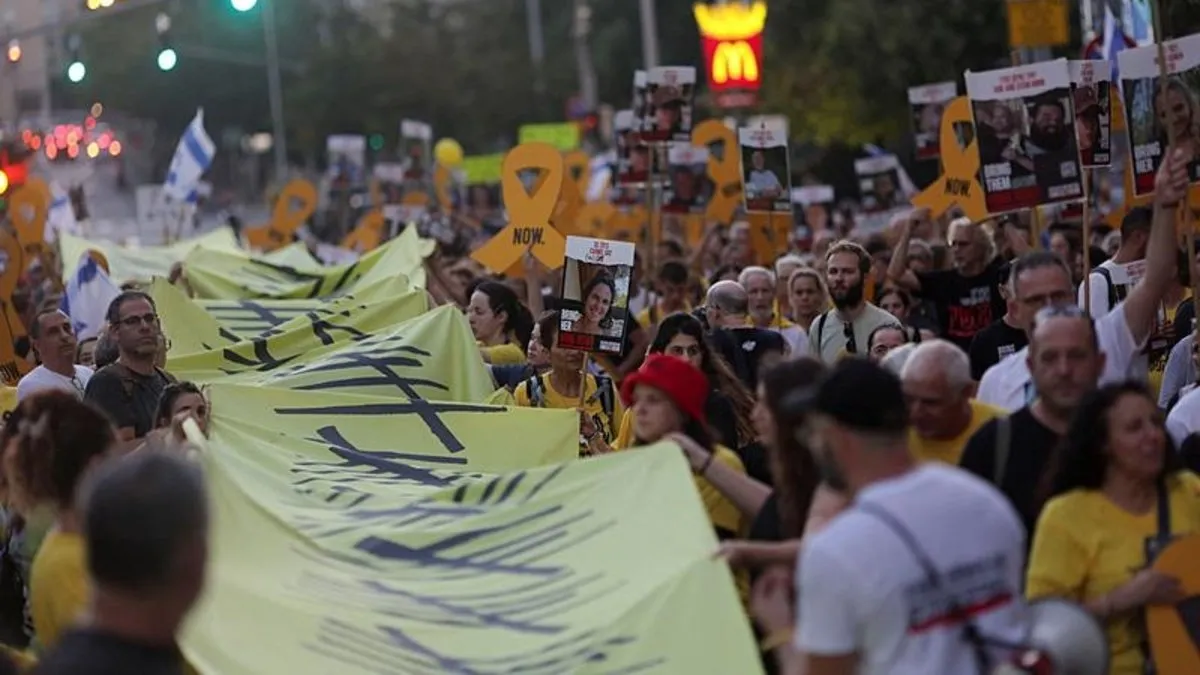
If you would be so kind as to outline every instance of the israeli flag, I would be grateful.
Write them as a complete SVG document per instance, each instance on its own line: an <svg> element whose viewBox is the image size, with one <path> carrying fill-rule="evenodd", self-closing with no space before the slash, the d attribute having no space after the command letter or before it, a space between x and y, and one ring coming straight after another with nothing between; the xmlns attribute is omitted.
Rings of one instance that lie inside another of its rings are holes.
<svg viewBox="0 0 1200 675"><path fill-rule="evenodd" d="M91 255L84 254L81 258L78 267L70 279L60 304L60 309L71 318L72 325L79 340L84 340L99 335L105 324L105 315L109 305L121 292L119 288Z"/></svg>
<svg viewBox="0 0 1200 675"><path fill-rule="evenodd" d="M45 239L47 243L53 243L57 240L59 233L64 232L77 236L81 235L82 231L77 220L67 191L56 181L50 184L51 196L51 202L47 217L47 225L45 229Z"/></svg>
<svg viewBox="0 0 1200 675"><path fill-rule="evenodd" d="M180 140L163 185L163 196L177 202L194 203L203 174L210 168L216 152L216 146L204 129L202 109L198 109L196 115L186 128Z"/></svg>

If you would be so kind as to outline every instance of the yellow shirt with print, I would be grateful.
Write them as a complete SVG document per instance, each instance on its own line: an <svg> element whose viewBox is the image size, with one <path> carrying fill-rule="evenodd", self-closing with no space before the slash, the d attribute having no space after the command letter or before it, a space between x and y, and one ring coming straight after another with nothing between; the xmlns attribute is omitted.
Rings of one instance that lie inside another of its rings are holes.
<svg viewBox="0 0 1200 675"><path fill-rule="evenodd" d="M1156 401L1161 390L1167 362L1174 343L1169 340L1161 339L1156 339L1152 336L1147 344L1148 362L1147 385ZM1165 321L1160 322L1161 328L1170 329L1174 323L1179 304L1172 305L1164 304L1162 308ZM1192 294L1188 291L1180 303L1190 299Z"/></svg>
<svg viewBox="0 0 1200 675"><path fill-rule="evenodd" d="M518 365L526 363L527 359L526 355L517 345L510 343L498 344L500 345L486 346L479 344L479 348L482 354L487 355L488 362L493 365Z"/></svg>
<svg viewBox="0 0 1200 675"><path fill-rule="evenodd" d="M1079 489L1052 499L1046 506L1037 523L1027 574L1026 593L1030 600L1047 597L1063 598L1082 603L1101 597L1126 583L1140 570L1146 567L1145 542L1158 534L1157 508L1141 515L1134 515L1118 507L1099 491ZM1110 675L1141 675L1144 664L1140 646L1144 636L1140 612L1134 611L1109 620L1106 626L1111 654ZM1167 481L1172 531L1176 536L1200 532L1200 478L1189 472L1181 472Z"/></svg>
<svg viewBox="0 0 1200 675"><path fill-rule="evenodd" d="M618 392L614 386L612 390L612 412L611 419L604 409L601 397L598 393L598 381L594 375L588 374L587 379L587 388L585 392L583 409L593 422L608 444L612 444L625 416ZM565 396L553 387L549 374L538 376L542 392L542 407L553 409L574 409L579 407L579 398L575 396ZM529 380L517 385L513 395L517 406L526 407L533 407L529 390Z"/></svg>
<svg viewBox="0 0 1200 675"><path fill-rule="evenodd" d="M693 478L706 512L714 528L731 537L742 536L748 526L742 514L733 503L729 500L706 479L699 475L693 474ZM719 462L740 473L745 473L745 467L739 456L727 447L717 444L715 448L713 462ZM628 451L633 449L629 444L612 444L615 451ZM632 426L628 424L630 437L632 435ZM620 443L620 433L616 442ZM626 415L627 420L633 415ZM622 432L626 431L623 424Z"/></svg>
<svg viewBox="0 0 1200 675"><path fill-rule="evenodd" d="M909 446L914 456L921 461L938 461L957 466L966 444L976 431L992 419L1006 415L1007 411L978 401L970 400L971 418L966 428L957 437L946 439L933 439L921 437L913 427L909 434Z"/></svg>

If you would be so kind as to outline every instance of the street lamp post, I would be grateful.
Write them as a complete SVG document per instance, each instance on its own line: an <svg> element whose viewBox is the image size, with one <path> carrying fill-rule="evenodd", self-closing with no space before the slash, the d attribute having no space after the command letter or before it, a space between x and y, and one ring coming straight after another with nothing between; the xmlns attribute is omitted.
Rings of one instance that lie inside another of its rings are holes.
<svg viewBox="0 0 1200 675"><path fill-rule="evenodd" d="M271 112L274 141L273 145L276 180L281 182L287 175L287 150L282 95L281 72L276 29L275 0L261 0L263 14L262 18L266 48L269 104Z"/></svg>

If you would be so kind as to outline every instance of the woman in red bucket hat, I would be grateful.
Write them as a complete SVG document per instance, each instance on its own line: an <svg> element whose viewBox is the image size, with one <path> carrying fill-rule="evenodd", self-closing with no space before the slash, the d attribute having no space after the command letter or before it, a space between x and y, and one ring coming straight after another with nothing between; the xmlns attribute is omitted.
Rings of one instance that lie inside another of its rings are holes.
<svg viewBox="0 0 1200 675"><path fill-rule="evenodd" d="M709 453L702 463L692 466L696 485L719 539L735 538L743 532L745 524L741 511L706 480L705 475L715 461L739 472L745 472L742 462L733 451L715 442L706 418L705 407L710 391L710 385L704 373L685 360L663 354L650 354L637 371L626 377L622 384L621 395L632 421L635 440L633 448L671 440L673 435L679 434L699 445ZM613 451L598 437L594 443L604 446L593 449L596 454Z"/></svg>

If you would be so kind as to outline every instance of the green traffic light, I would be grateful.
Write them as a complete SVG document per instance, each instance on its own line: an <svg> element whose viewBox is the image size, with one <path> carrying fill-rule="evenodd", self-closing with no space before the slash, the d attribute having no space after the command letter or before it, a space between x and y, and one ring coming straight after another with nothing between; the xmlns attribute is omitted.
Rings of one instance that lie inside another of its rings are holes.
<svg viewBox="0 0 1200 675"><path fill-rule="evenodd" d="M157 62L159 69L165 72L170 71L175 68L178 62L178 57L176 51L171 48L165 48L158 53Z"/></svg>
<svg viewBox="0 0 1200 675"><path fill-rule="evenodd" d="M250 11L256 7L258 3L258 0L230 0L230 4L235 11L242 12L246 12Z"/></svg>
<svg viewBox="0 0 1200 675"><path fill-rule="evenodd" d="M383 150L384 144L384 137L380 134L374 134L369 137L369 144L371 149L375 151Z"/></svg>
<svg viewBox="0 0 1200 675"><path fill-rule="evenodd" d="M68 66L67 73L68 79L73 83L80 83L85 79L87 70L85 65L79 61L75 61Z"/></svg>

